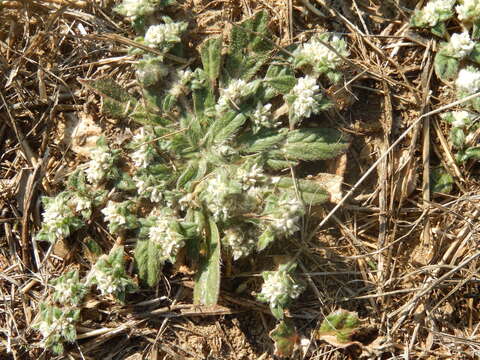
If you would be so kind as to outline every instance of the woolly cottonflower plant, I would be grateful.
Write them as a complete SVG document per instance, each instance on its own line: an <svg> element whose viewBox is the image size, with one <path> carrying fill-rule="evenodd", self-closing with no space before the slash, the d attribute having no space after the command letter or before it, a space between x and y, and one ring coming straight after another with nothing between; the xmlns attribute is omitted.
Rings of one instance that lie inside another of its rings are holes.
<svg viewBox="0 0 480 360"><path fill-rule="evenodd" d="M112 236L133 241L132 253L140 284L157 286L162 271L169 272L169 263L191 266L195 272L194 302L209 305L217 303L222 273L221 262L259 256L271 248L284 249L282 242L300 236L307 209L328 201L330 195L321 183L303 178L293 179L290 172L302 162L331 159L346 151L350 142L339 130L308 125L307 119L327 108L330 102L321 89L331 85L333 78L326 72L338 71L343 62L335 52L312 42L312 46L321 50L325 69L313 68L316 58L309 58L302 64L297 60L302 56L308 57L304 47L295 58L278 51L272 44L266 12L259 12L251 18L232 28L229 45L224 45L221 37L208 39L200 48L201 65L196 68L185 68L185 63L172 56L155 57L140 52L136 75L143 99L138 99L107 78L90 83L103 97L103 110L111 116L130 119L140 124L128 144L117 150L111 150L104 140L85 167L77 170L75 184L83 183L80 197L90 201L90 217L85 218L86 226L102 226L102 217ZM133 290L133 282L125 270L124 249L117 246L109 255L102 255L85 278L86 286L95 285L101 295L112 295L124 302L127 291ZM301 287L293 281L293 265L265 276L265 288L262 294L278 318L288 303L299 295ZM182 46L180 36L185 27L164 19L165 23L148 28L144 37L145 43L167 52L173 49L172 45ZM77 199L62 210L69 216L85 210L89 205ZM324 38L344 56L348 55L345 41L335 36Z"/></svg>
<svg viewBox="0 0 480 360"><path fill-rule="evenodd" d="M304 287L293 279L292 274L297 264L292 263L288 263L280 266L277 271L264 271L262 274L264 281L261 291L257 296L260 301L269 303L273 315L278 319L283 319L284 315L283 311L293 299L297 298L301 294L304 289Z"/></svg>
<svg viewBox="0 0 480 360"><path fill-rule="evenodd" d="M456 0L430 0L424 7L423 9L415 11L415 12L411 20L411 25L415 27L426 28L431 28L432 33L439 36L443 36L446 33L445 22L454 15L453 8L455 4Z"/></svg>

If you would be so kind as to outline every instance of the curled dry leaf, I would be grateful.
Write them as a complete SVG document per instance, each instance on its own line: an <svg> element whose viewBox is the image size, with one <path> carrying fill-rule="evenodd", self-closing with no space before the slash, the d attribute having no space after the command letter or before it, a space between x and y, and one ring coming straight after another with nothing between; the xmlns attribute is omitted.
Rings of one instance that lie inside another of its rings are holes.
<svg viewBox="0 0 480 360"><path fill-rule="evenodd" d="M274 342L275 348L274 356L285 357L290 357L293 353L297 344L299 343L300 338L296 331L294 325L286 321L281 321L270 333L269 335Z"/></svg>
<svg viewBox="0 0 480 360"><path fill-rule="evenodd" d="M70 149L76 153L86 157L90 157L91 149L97 147L97 141L102 134L102 130L94 121L92 116L84 112L80 111L73 113L65 113L66 123L63 132L62 140Z"/></svg>
<svg viewBox="0 0 480 360"><path fill-rule="evenodd" d="M358 317L357 313L339 309L332 313L325 318L316 332L315 335L317 339L322 340L338 348L345 348L355 344L360 346L364 346L357 341L352 341L352 335L360 329L361 323Z"/></svg>

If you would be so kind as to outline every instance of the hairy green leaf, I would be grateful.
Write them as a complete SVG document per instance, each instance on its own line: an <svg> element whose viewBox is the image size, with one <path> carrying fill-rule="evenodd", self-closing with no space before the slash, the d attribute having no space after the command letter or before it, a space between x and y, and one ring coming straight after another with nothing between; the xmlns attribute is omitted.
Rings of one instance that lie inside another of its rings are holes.
<svg viewBox="0 0 480 360"><path fill-rule="evenodd" d="M259 133L253 134L249 132L244 134L243 136L239 137L238 142L245 153L253 153L262 152L273 148L282 144L283 140L285 140L287 136L286 132L281 132L277 130L267 129L263 129L258 132Z"/></svg>
<svg viewBox="0 0 480 360"><path fill-rule="evenodd" d="M346 151L349 145L346 138L338 130L327 128L306 128L304 129L300 129L289 132L287 139L282 149L288 159L312 161L317 160L323 160L333 158Z"/></svg>
<svg viewBox="0 0 480 360"><path fill-rule="evenodd" d="M200 267L195 279L194 296L194 304L212 305L216 305L219 296L221 272L220 269L220 238L217 226L213 219L208 219L209 233L207 237L205 253L202 257Z"/></svg>
<svg viewBox="0 0 480 360"><path fill-rule="evenodd" d="M319 339L324 340L335 346L344 347L353 344L351 337L354 332L360 327L361 323L356 313L342 310L332 313L325 318L316 333L316 337Z"/></svg>
<svg viewBox="0 0 480 360"><path fill-rule="evenodd" d="M310 205L318 205L325 202L329 200L330 195L326 189L320 184L312 180L298 179L296 181L301 198L303 199L307 206ZM290 189L294 189L294 180L290 177L281 177L277 183L280 188Z"/></svg>
<svg viewBox="0 0 480 360"><path fill-rule="evenodd" d="M236 132L240 129L247 119L247 117L242 113L238 113L234 111L229 111L215 121L211 126L209 130L209 135L210 143L216 144L220 144L224 142L234 136Z"/></svg>
<svg viewBox="0 0 480 360"><path fill-rule="evenodd" d="M160 245L153 241L146 239L148 240L138 240L135 250L135 254L134 256L136 265L138 270L139 278L149 286L154 287L158 283L160 274L163 264L159 256L161 250Z"/></svg>
<svg viewBox="0 0 480 360"><path fill-rule="evenodd" d="M218 38L212 38L205 41L201 46L200 51L203 67L207 75L210 80L211 84L215 84L220 72L221 61L222 59L221 53L222 47L222 40L219 36Z"/></svg>
<svg viewBox="0 0 480 360"><path fill-rule="evenodd" d="M450 80L454 79L457 75L459 66L459 59L449 56L445 54L441 51L436 54L434 62L434 66L435 72L438 77L443 80Z"/></svg>
<svg viewBox="0 0 480 360"><path fill-rule="evenodd" d="M452 190L454 181L452 176L442 167L438 167L431 170L430 178L432 185L431 190L434 194L435 192L449 194Z"/></svg>

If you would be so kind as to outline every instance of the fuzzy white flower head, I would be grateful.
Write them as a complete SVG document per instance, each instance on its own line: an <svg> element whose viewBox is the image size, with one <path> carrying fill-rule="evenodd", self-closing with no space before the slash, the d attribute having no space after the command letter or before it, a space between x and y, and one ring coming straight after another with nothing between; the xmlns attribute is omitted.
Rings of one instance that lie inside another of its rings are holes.
<svg viewBox="0 0 480 360"><path fill-rule="evenodd" d="M100 291L102 295L107 295L116 293L121 288L118 282L113 275L108 273L97 267L94 267L91 271L87 277L87 283L90 283L92 278L95 278L95 283Z"/></svg>
<svg viewBox="0 0 480 360"><path fill-rule="evenodd" d="M157 48L161 48L176 43L180 42L180 37L181 33L185 30L187 24L180 22L176 23L172 22L168 22L163 24L153 25L150 26L145 34L144 39L145 43L150 47Z"/></svg>
<svg viewBox="0 0 480 360"><path fill-rule="evenodd" d="M116 8L117 11L123 15L131 18L134 20L140 16L144 16L149 15L153 13L155 9L155 4L150 0L124 0L121 5Z"/></svg>
<svg viewBox="0 0 480 360"><path fill-rule="evenodd" d="M447 20L446 19L451 11L454 4L456 0L433 0L428 2L426 6L422 10L422 17L423 21L427 23L431 28L437 25L439 21Z"/></svg>
<svg viewBox="0 0 480 360"><path fill-rule="evenodd" d="M480 71L479 71L473 67L466 67L468 68L461 69L458 74L458 77L456 81L456 85L457 89L461 94L465 95L469 95L474 93L480 90Z"/></svg>
<svg viewBox="0 0 480 360"><path fill-rule="evenodd" d="M87 163L87 167L85 171L88 181L93 184L97 184L103 180L107 172L110 168L111 164L111 160L112 154L107 147L103 146L98 147L93 149L90 154L92 159Z"/></svg>
<svg viewBox="0 0 480 360"><path fill-rule="evenodd" d="M234 260L238 260L239 258L244 257L252 253L253 250L255 249L256 243L255 235L245 229L238 226L234 226L225 230L224 235L222 242L231 250Z"/></svg>
<svg viewBox="0 0 480 360"><path fill-rule="evenodd" d="M176 220L159 217L154 226L151 227L149 231L149 238L153 241L160 245L161 249L159 255L162 260L167 260L174 261L175 257L178 253L185 245L185 241L182 235L176 231L172 229L171 222Z"/></svg>
<svg viewBox="0 0 480 360"><path fill-rule="evenodd" d="M142 126L133 138L133 142L138 146L134 152L130 154L135 166L138 168L147 168L155 158L154 151L150 143L154 137L149 133Z"/></svg>
<svg viewBox="0 0 480 360"><path fill-rule="evenodd" d="M52 202L51 200L45 208L43 215L44 222L47 223L53 224L60 220L60 221L67 217L72 216L72 212L67 203L66 199L62 197L55 197Z"/></svg>
<svg viewBox="0 0 480 360"><path fill-rule="evenodd" d="M119 213L119 209L120 207L119 203L114 202L112 201L108 201L107 206L103 209L101 211L104 215L105 222L106 221L110 223L114 223L120 225L126 224L127 220L125 216Z"/></svg>
<svg viewBox="0 0 480 360"><path fill-rule="evenodd" d="M456 33L451 36L449 44L451 52L452 52L452 56L459 58L464 58L470 54L475 46L475 42L471 40L468 32L464 31L463 33Z"/></svg>
<svg viewBox="0 0 480 360"><path fill-rule="evenodd" d="M188 89L186 86L190 81L193 75L193 73L191 70L187 69L188 70L179 70L177 73L176 80L173 85L169 91L170 94L175 97L178 97L188 91Z"/></svg>
<svg viewBox="0 0 480 360"><path fill-rule="evenodd" d="M82 211L91 209L92 203L90 200L83 197L75 196L71 200L75 207L75 210L77 213Z"/></svg>
<svg viewBox="0 0 480 360"><path fill-rule="evenodd" d="M238 168L237 173L240 180L243 185L243 190L247 190L252 187L257 186L260 181L264 180L265 176L264 172L262 167L257 164L255 164L249 168L248 171L242 168Z"/></svg>
<svg viewBox="0 0 480 360"><path fill-rule="evenodd" d="M338 35L333 35L328 41L325 36L323 40L337 50L336 53L322 43L318 38L314 37L307 42L298 47L293 53L294 57L301 61L303 59L307 60L314 68L319 66L325 68L334 69L341 65L343 62L342 56L348 56L349 53L346 46L346 42Z"/></svg>
<svg viewBox="0 0 480 360"><path fill-rule="evenodd" d="M260 297L264 299L269 302L272 307L276 307L279 305L284 305L280 303L285 299L286 295L291 299L297 298L301 293L303 289L300 285L294 283L293 279L290 278L289 274L284 271L279 270L270 274L265 280L261 290Z"/></svg>
<svg viewBox="0 0 480 360"><path fill-rule="evenodd" d="M245 88L247 84L244 80L240 79L236 79L231 81L227 87L221 90L221 95L216 106L217 111L222 111L227 108L229 108L231 103L235 104L237 100L243 96Z"/></svg>
<svg viewBox="0 0 480 360"><path fill-rule="evenodd" d="M458 19L461 21L469 21L479 16L480 14L480 1L478 0L463 0L462 4L456 6L455 9L458 15Z"/></svg>
<svg viewBox="0 0 480 360"><path fill-rule="evenodd" d="M452 114L453 119L452 126L462 128L471 121L474 116L470 113L462 110L463 111L453 111Z"/></svg>
<svg viewBox="0 0 480 360"><path fill-rule="evenodd" d="M272 221L271 225L273 229L276 232L282 235L291 235L300 230L299 224L301 217L304 213L304 206L300 200L296 199L285 199L278 202L278 210L272 217Z"/></svg>
<svg viewBox="0 0 480 360"><path fill-rule="evenodd" d="M276 122L273 118L271 113L271 109L272 105L268 103L264 105L259 101L256 108L252 114L251 119L253 123L253 129L254 133L255 133L262 128L274 128L279 126L282 122Z"/></svg>
<svg viewBox="0 0 480 360"><path fill-rule="evenodd" d="M307 75L307 76L298 79L297 83L294 87L292 91L293 96L296 96L292 106L295 111L296 116L300 118L306 117L310 117L312 113L316 113L319 105L316 98L319 92L319 87L316 82L315 78Z"/></svg>

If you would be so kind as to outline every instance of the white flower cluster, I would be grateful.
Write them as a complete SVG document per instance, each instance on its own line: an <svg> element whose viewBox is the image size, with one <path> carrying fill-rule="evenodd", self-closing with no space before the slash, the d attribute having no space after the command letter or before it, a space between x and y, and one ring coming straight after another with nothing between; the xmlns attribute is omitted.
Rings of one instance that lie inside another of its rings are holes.
<svg viewBox="0 0 480 360"><path fill-rule="evenodd" d="M457 80L456 81L456 85L457 89L461 95L461 96L465 96L473 94L480 90L480 71L475 68L470 66L459 71Z"/></svg>
<svg viewBox="0 0 480 360"><path fill-rule="evenodd" d="M102 295L115 294L122 291L124 287L123 282L116 278L113 274L113 272L107 272L97 266L95 266L90 272L87 277L87 285L92 283L96 284L97 288L101 293Z"/></svg>
<svg viewBox="0 0 480 360"><path fill-rule="evenodd" d="M475 41L471 40L468 32L466 31L460 33L456 33L452 35L448 44L449 53L454 57L462 59L469 55L472 51L475 45Z"/></svg>
<svg viewBox="0 0 480 360"><path fill-rule="evenodd" d="M451 16L452 12L453 5L455 4L455 0L430 0L427 4L421 11L421 20L425 23L432 27L436 26L439 22L447 19Z"/></svg>
<svg viewBox="0 0 480 360"><path fill-rule="evenodd" d="M66 278L61 281L57 282L53 287L55 292L55 296L57 301L62 304L69 303L73 296L78 296L77 291L78 293L78 279L72 278Z"/></svg>
<svg viewBox="0 0 480 360"><path fill-rule="evenodd" d="M62 313L60 316L56 316L52 319L47 319L40 321L36 327L43 337L45 341L51 340L51 336L57 334L58 337L62 337L62 335L67 333L72 332L72 328L75 329L75 322L77 321L66 313Z"/></svg>
<svg viewBox="0 0 480 360"><path fill-rule="evenodd" d="M159 257L164 261L168 259L169 261L174 262L175 258L178 253L185 245L185 241L183 236L172 228L172 222L177 220L167 217L158 217L155 223L149 230L149 239L160 245L161 248Z"/></svg>
<svg viewBox="0 0 480 360"><path fill-rule="evenodd" d="M463 111L452 111L451 114L453 118L452 125L454 127L462 128L469 124L475 118L474 114L470 113L467 111L461 110Z"/></svg>
<svg viewBox="0 0 480 360"><path fill-rule="evenodd" d="M73 196L70 201L72 202L75 207L75 211L78 212L76 213L91 209L92 204L91 200L88 199L84 197L81 197L77 195Z"/></svg>
<svg viewBox="0 0 480 360"><path fill-rule="evenodd" d="M228 219L246 212L254 211L258 203L256 191L257 188L249 188L248 191L244 191L244 184L242 184L237 175L231 176L223 173L219 173L207 180L207 185L202 194L208 208L212 213L215 219L224 221Z"/></svg>
<svg viewBox="0 0 480 360"><path fill-rule="evenodd" d="M315 78L307 75L307 76L298 79L296 84L292 90L291 95L295 100L291 106L295 113L295 116L298 118L310 117L312 113L317 113L318 111L319 103L317 102L317 98L319 95L319 87L316 82Z"/></svg>
<svg viewBox="0 0 480 360"><path fill-rule="evenodd" d="M252 253L256 246L256 236L253 232L239 226L232 226L225 230L224 235L222 239L223 244L229 248L232 252L234 260L238 260L239 258L244 257Z"/></svg>
<svg viewBox="0 0 480 360"><path fill-rule="evenodd" d="M104 219L111 224L113 224L117 225L117 226L126 224L127 220L125 216L120 213L121 205L121 203L114 202L112 201L108 201L107 206L103 209L101 211L104 215Z"/></svg>
<svg viewBox="0 0 480 360"><path fill-rule="evenodd" d="M271 110L272 104L268 103L264 105L259 101L256 108L251 115L251 119L253 123L253 130L254 134L263 128L274 128L279 126L282 122L275 122L272 117Z"/></svg>
<svg viewBox="0 0 480 360"><path fill-rule="evenodd" d="M247 170L243 168L238 168L237 173L238 178L239 178L242 185L243 190L247 190L255 186L258 186L260 182L265 180L266 178L262 167L257 164L254 164Z"/></svg>
<svg viewBox="0 0 480 360"><path fill-rule="evenodd" d="M85 171L87 178L89 182L95 185L99 184L105 177L108 171L112 165L112 160L113 155L109 149L105 146L99 146L91 151L91 159L88 163Z"/></svg>
<svg viewBox="0 0 480 360"><path fill-rule="evenodd" d="M139 196L148 198L151 202L156 203L162 201L163 195L162 186L158 186L150 182L150 177L141 177L135 176L133 179L138 190Z"/></svg>
<svg viewBox="0 0 480 360"><path fill-rule="evenodd" d="M259 297L264 299L264 301L268 301L272 307L283 306L288 300L297 298L303 290L303 287L295 282L287 272L283 270L279 270L274 272L268 272L266 277Z"/></svg>
<svg viewBox="0 0 480 360"><path fill-rule="evenodd" d="M223 112L231 107L231 105L238 107L237 101L241 99L250 95L255 91L256 84L252 83L248 83L241 79L235 79L230 82L227 87L220 90L220 96L217 103L215 107L216 111L220 113Z"/></svg>
<svg viewBox="0 0 480 360"><path fill-rule="evenodd" d="M207 206L213 214L214 218L219 219L228 219L234 210L237 203L232 197L232 195L237 195L239 191L232 191L228 183L222 174L217 174L216 176L208 180L208 184L204 192L207 198Z"/></svg>
<svg viewBox="0 0 480 360"><path fill-rule="evenodd" d="M305 211L304 206L300 200L296 199L283 199L278 202L278 206L275 212L271 213L271 226L274 231L280 235L291 235L300 230L299 223Z"/></svg>
<svg viewBox="0 0 480 360"><path fill-rule="evenodd" d="M163 24L151 25L145 34L144 38L145 44L150 47L157 48L168 48L172 44L180 42L180 37L182 33L186 28L186 23L180 22L177 23L173 22L168 22Z"/></svg>
<svg viewBox="0 0 480 360"><path fill-rule="evenodd" d="M134 152L130 154L135 166L138 168L147 168L152 162L155 158L155 150L150 143L154 138L153 135L146 131L144 127L141 127L138 132L134 135L133 140L133 144L135 144L136 148Z"/></svg>
<svg viewBox="0 0 480 360"><path fill-rule="evenodd" d="M43 228L46 229L51 237L50 241L55 242L56 240L68 237L70 234L70 230L69 226L65 222L70 218L75 217L72 211L68 205L68 202L66 198L58 196L50 200L45 206L45 209L43 215Z"/></svg>
<svg viewBox="0 0 480 360"><path fill-rule="evenodd" d="M193 76L193 72L189 69L185 70L179 70L177 73L176 80L174 84L169 91L170 94L175 97L178 97L183 94L186 93L187 88L186 87L192 78Z"/></svg>
<svg viewBox="0 0 480 360"><path fill-rule="evenodd" d="M458 15L458 19L462 21L469 21L476 20L480 15L480 1L478 0L463 0L463 2L455 7L456 11Z"/></svg>
<svg viewBox="0 0 480 360"><path fill-rule="evenodd" d="M155 9L156 1L148 0L124 0L116 9L119 13L127 17L129 17L133 20L141 16L145 16L149 15L153 13Z"/></svg>
<svg viewBox="0 0 480 360"><path fill-rule="evenodd" d="M332 35L330 39L327 42L327 38L323 37L329 45L336 50L336 53L323 44L318 37L314 37L307 42L299 46L293 53L295 60L301 63L306 62L313 67L314 73L316 68L335 69L343 63L343 57L347 57L349 53L347 48L347 44L339 35ZM343 55L341 57L337 54Z"/></svg>

